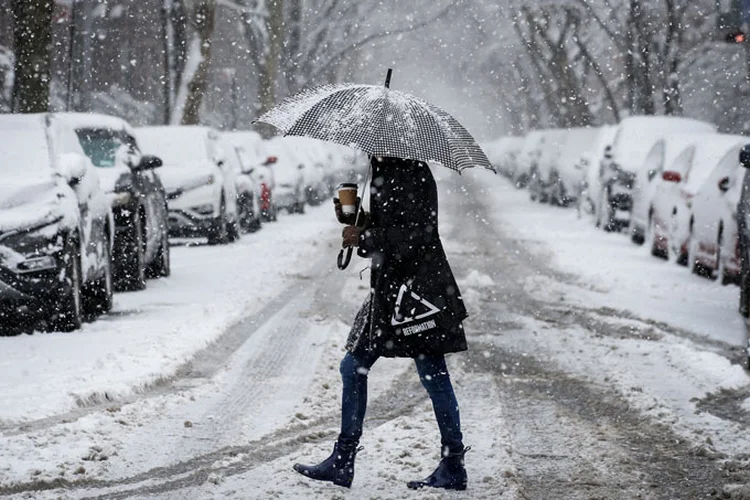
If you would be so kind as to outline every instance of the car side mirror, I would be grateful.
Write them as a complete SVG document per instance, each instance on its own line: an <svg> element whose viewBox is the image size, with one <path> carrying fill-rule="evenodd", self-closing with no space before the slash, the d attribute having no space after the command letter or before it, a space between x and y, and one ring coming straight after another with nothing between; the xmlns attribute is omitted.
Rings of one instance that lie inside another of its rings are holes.
<svg viewBox="0 0 750 500"><path fill-rule="evenodd" d="M743 146L739 154L739 161L742 166L746 168L750 168L750 144L746 144L748 145Z"/></svg>
<svg viewBox="0 0 750 500"><path fill-rule="evenodd" d="M162 160L158 157L153 155L142 155L140 161L136 166L135 170L139 171L146 170L151 170L162 166L163 164Z"/></svg>
<svg viewBox="0 0 750 500"><path fill-rule="evenodd" d="M728 177L723 177L718 183L718 188L722 193L726 193L729 190L730 186L730 178Z"/></svg>
<svg viewBox="0 0 750 500"><path fill-rule="evenodd" d="M647 177L649 182L653 180L656 176L658 172L654 169L650 169L647 173Z"/></svg>
<svg viewBox="0 0 750 500"><path fill-rule="evenodd" d="M74 153L65 153L59 157L57 170L59 175L60 175L72 186L78 184L80 181L86 174L87 169L86 158Z"/></svg>

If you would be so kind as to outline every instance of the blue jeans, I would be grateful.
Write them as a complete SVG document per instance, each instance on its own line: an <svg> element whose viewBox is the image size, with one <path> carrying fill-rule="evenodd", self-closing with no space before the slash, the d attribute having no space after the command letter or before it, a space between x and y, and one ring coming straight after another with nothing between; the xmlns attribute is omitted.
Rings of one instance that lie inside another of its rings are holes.
<svg viewBox="0 0 750 500"><path fill-rule="evenodd" d="M453 389L444 356L429 356L421 355L414 359L421 382L431 399L441 436L441 443L444 450L455 452L463 450L463 446L458 404ZM342 443L353 444L358 442L362 434L367 402L367 384L369 370L377 360L377 356L362 358L347 352L340 365L340 371L343 383L341 433L339 437Z"/></svg>

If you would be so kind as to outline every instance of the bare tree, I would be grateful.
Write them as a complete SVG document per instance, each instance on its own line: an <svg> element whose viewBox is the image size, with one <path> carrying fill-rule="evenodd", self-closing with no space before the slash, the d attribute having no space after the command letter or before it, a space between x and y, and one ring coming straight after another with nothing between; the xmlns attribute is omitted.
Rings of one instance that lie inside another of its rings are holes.
<svg viewBox="0 0 750 500"><path fill-rule="evenodd" d="M13 91L14 111L23 113L46 112L49 105L51 24L53 9L53 4L52 0L37 1L13 0L11 6L14 22L15 65L14 70L15 77Z"/></svg>
<svg viewBox="0 0 750 500"><path fill-rule="evenodd" d="M174 109L172 115L172 123L180 123L184 125L200 124L200 110L208 82L211 56L211 49L216 9L216 0L185 0L188 21L192 31L184 67L179 79Z"/></svg>

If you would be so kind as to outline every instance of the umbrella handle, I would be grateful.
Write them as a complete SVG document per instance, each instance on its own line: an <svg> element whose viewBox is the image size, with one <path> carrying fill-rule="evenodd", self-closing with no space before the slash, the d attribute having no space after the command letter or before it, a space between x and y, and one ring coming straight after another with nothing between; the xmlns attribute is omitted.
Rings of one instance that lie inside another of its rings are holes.
<svg viewBox="0 0 750 500"><path fill-rule="evenodd" d="M348 247L347 249L343 249L341 249L338 255L337 262L338 267L341 271L347 268L351 260L353 251L352 247ZM345 250L346 250L346 255L344 256Z"/></svg>

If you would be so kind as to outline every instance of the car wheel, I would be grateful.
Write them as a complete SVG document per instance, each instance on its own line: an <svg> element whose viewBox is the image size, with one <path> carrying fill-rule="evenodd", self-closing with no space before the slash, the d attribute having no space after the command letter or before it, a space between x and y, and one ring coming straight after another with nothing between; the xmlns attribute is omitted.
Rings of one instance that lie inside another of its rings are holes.
<svg viewBox="0 0 750 500"><path fill-rule="evenodd" d="M240 226L239 221L235 221L227 224L227 242L232 242L236 241L240 239Z"/></svg>
<svg viewBox="0 0 750 500"><path fill-rule="evenodd" d="M112 308L113 304L113 288L112 265L110 244L108 238L104 245L104 253L103 257L105 262L102 276L91 284L83 286L83 309L87 315L92 317L109 312Z"/></svg>
<svg viewBox="0 0 750 500"><path fill-rule="evenodd" d="M208 245L214 245L225 244L228 240L228 223L224 198L222 195L220 207L220 215L214 226L209 233L208 238Z"/></svg>
<svg viewBox="0 0 750 500"><path fill-rule="evenodd" d="M655 225L654 218L652 217L649 223L649 238L651 242L650 249L651 255L657 257L662 258L666 258L667 256L663 250L658 246L657 241L659 239L657 235Z"/></svg>
<svg viewBox="0 0 750 500"><path fill-rule="evenodd" d="M607 190L603 190L599 206L599 214L598 218L599 222L599 227L606 232L611 232L613 229L613 225L611 213L611 207L609 202Z"/></svg>
<svg viewBox="0 0 750 500"><path fill-rule="evenodd" d="M169 277L171 273L171 259L169 241L167 231L165 230L162 235L161 241L154 260L149 265L147 269L147 274L149 278Z"/></svg>
<svg viewBox="0 0 750 500"><path fill-rule="evenodd" d="M115 288L119 291L136 291L146 289L146 273L143 220L138 212L132 219L132 227L123 237L123 241L121 247L123 249L122 254L117 257L121 260L118 272L115 278Z"/></svg>
<svg viewBox="0 0 750 500"><path fill-rule="evenodd" d="M64 270L65 280L69 280L69 285L67 289L61 290L61 294L58 296L57 303L53 305L51 326L53 330L67 332L73 331L78 329L82 326L83 316L81 285L82 275L78 244L75 240L70 239L67 243L64 255L65 263Z"/></svg>

